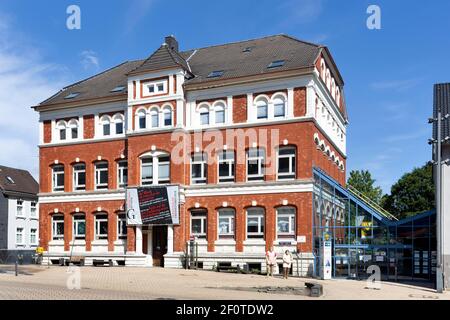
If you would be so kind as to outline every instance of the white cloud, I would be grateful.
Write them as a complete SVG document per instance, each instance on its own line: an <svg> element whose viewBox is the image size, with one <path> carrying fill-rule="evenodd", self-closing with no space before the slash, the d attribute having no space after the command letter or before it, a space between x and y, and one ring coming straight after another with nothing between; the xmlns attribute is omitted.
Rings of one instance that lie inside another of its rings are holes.
<svg viewBox="0 0 450 320"><path fill-rule="evenodd" d="M23 35L17 33L11 19L2 20L3 16L0 12L0 70L0 164L8 166L23 168L30 171L38 179L38 114L30 108L47 98L59 90L62 86L62 74L65 70L57 65L43 62L36 48L21 42L16 39L23 39ZM61 81L55 80L49 80L51 75L53 79L60 77Z"/></svg>
<svg viewBox="0 0 450 320"><path fill-rule="evenodd" d="M370 87L375 90L392 90L401 92L402 91L406 91L415 87L420 84L421 80L422 79L416 78L411 78L413 79L395 80L388 80L370 83Z"/></svg>
<svg viewBox="0 0 450 320"><path fill-rule="evenodd" d="M99 57L98 59L97 53L91 50L85 50L80 53L81 58L81 65L82 63L84 69L87 70L93 68L96 70L98 70L100 66L99 63Z"/></svg>
<svg viewBox="0 0 450 320"><path fill-rule="evenodd" d="M284 26L308 23L315 21L321 14L323 8L322 4L322 0L291 0L282 3L279 8L282 13L282 25Z"/></svg>

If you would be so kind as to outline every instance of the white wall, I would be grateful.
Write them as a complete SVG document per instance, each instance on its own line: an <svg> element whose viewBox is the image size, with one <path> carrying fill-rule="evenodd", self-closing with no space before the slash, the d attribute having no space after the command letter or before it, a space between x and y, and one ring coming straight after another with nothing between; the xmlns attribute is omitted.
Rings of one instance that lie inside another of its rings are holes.
<svg viewBox="0 0 450 320"><path fill-rule="evenodd" d="M38 241L39 243L39 209L38 204L36 210L37 214L36 218L30 218L31 205L31 201L23 199L23 209L24 217L17 217L17 198L8 198L8 250L34 250L37 246ZM24 245L16 245L16 229L21 226L24 230L23 237L24 235ZM32 245L30 242L30 229L36 229L37 231L36 235L37 243Z"/></svg>

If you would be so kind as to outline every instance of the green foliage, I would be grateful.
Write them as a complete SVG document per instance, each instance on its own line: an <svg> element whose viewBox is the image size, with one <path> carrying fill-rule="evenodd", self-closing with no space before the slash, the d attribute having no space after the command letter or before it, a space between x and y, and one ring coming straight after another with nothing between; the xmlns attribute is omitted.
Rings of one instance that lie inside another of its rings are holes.
<svg viewBox="0 0 450 320"><path fill-rule="evenodd" d="M351 170L347 183L362 193L367 197L379 205L381 203L382 195L382 190L379 186L375 186L375 179L373 179L371 173L367 170Z"/></svg>
<svg viewBox="0 0 450 320"><path fill-rule="evenodd" d="M391 194L383 196L382 203L383 208L400 219L433 209L435 206L435 191L433 177L433 168L431 163L428 163L423 166L403 175L391 188Z"/></svg>

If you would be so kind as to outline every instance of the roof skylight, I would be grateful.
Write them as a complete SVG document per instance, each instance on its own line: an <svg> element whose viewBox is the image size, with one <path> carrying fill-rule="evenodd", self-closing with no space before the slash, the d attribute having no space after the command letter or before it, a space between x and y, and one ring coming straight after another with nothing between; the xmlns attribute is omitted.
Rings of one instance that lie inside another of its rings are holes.
<svg viewBox="0 0 450 320"><path fill-rule="evenodd" d="M125 88L125 86L117 86L110 91L111 92L120 92L124 90Z"/></svg>
<svg viewBox="0 0 450 320"><path fill-rule="evenodd" d="M78 92L75 92L71 93L64 97L64 99L72 99L76 97L81 93Z"/></svg>
<svg viewBox="0 0 450 320"><path fill-rule="evenodd" d="M213 71L206 77L209 78L214 78L221 77L224 73L224 71L222 70L218 70L220 71Z"/></svg>
<svg viewBox="0 0 450 320"><path fill-rule="evenodd" d="M7 181L12 184L15 184L15 182L10 176L6 176Z"/></svg>
<svg viewBox="0 0 450 320"><path fill-rule="evenodd" d="M277 60L273 61L269 64L267 68L274 68L283 66L285 62L285 60Z"/></svg>

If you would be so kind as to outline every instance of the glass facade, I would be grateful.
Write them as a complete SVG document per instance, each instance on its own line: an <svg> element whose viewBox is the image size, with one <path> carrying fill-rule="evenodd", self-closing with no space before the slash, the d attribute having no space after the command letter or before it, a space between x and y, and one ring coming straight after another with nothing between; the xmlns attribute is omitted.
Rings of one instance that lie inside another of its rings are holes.
<svg viewBox="0 0 450 320"><path fill-rule="evenodd" d="M313 202L313 251L315 258L315 270L316 277L320 275L322 263L321 252L324 233L331 235L333 262L333 277L355 278L359 279L368 277L367 268L372 265L376 265L380 268L382 280L433 280L435 276L436 254L436 216L434 211L420 214L413 217L398 221L394 217L385 214L377 208L361 199L356 195L338 184L319 170L314 169L315 184Z"/></svg>

